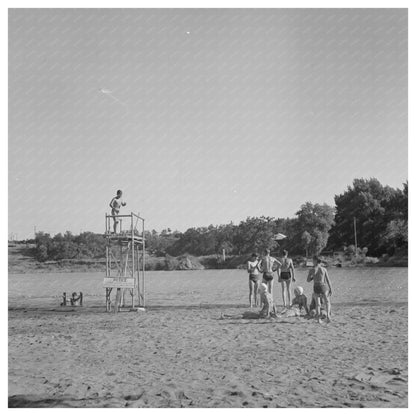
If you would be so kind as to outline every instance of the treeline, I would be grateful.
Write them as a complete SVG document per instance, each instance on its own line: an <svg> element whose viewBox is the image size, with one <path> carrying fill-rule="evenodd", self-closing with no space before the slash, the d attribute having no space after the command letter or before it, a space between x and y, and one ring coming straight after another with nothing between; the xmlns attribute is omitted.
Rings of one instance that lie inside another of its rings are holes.
<svg viewBox="0 0 416 416"><path fill-rule="evenodd" d="M187 253L197 256L203 256L215 253L221 254L225 250L226 255L240 255L255 252L260 252L267 248L275 249L280 246L289 249L292 253L319 252L325 247L328 239L329 232L334 220L334 209L326 204L321 205L308 202L304 204L294 218L250 217L236 225L232 223L226 225L191 228L183 233L165 231L159 234L155 231L147 234L146 238L149 250L158 256L168 255L177 256ZM275 237L279 232L289 237L278 242Z"/></svg>
<svg viewBox="0 0 416 416"><path fill-rule="evenodd" d="M355 179L344 193L335 196L335 206L308 202L303 204L293 218L251 217L237 224L190 228L183 233L166 229L159 233L155 230L146 232L147 251L154 256L179 256L185 254L200 256L225 253L229 256L260 252L267 248L276 249L286 249L293 255L311 256L327 250L346 251L351 252L355 243L354 232L354 217L356 224L358 245L367 255L379 257L384 254L392 255L397 254L407 255L408 243L408 186L407 181L400 190L384 186L376 179ZM104 235L86 232L74 237L70 232L52 237L48 234L40 233L36 235L36 257L39 261L78 258L99 258L105 256L105 240ZM275 240L279 232L288 237L281 240Z"/></svg>
<svg viewBox="0 0 416 416"><path fill-rule="evenodd" d="M227 255L236 255L247 254L255 251L260 252L267 247L274 249L287 249L291 254L309 256L326 251L352 251L355 243L354 228L354 217L356 226L358 245L367 255L379 257L384 254L393 255L397 253L407 254L408 242L408 183L403 184L403 190L382 185L375 177L370 179L355 179L345 192L335 196L335 206L308 202L303 204L293 218L250 217L236 225L232 223L226 225L191 228L183 233L172 231L168 229L158 233L154 230L147 233L148 249L158 256L169 255L176 256L186 253L198 256L208 255L225 251ZM278 232L287 235L286 239L276 241L275 237Z"/></svg>
<svg viewBox="0 0 416 416"><path fill-rule="evenodd" d="M42 262L50 260L75 259L97 259L105 256L105 238L103 234L98 234L90 232L84 232L78 235L74 235L68 231L63 235L60 233L56 235L52 238L48 233L38 232L35 239L35 256L37 260Z"/></svg>

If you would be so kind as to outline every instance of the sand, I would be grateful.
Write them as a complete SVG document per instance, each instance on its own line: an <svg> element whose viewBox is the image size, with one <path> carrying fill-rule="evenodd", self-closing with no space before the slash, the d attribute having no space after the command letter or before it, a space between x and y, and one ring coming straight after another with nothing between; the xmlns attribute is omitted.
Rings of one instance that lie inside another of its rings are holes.
<svg viewBox="0 0 416 416"><path fill-rule="evenodd" d="M249 309L245 302L247 277L236 270L219 275L205 272L175 272L155 275L146 312L123 312L116 315L104 311L104 300L89 292L83 308L59 308L58 298L9 298L9 407L407 407L408 394L407 343L407 277L401 276L397 292L402 294L406 283L404 299L392 294L384 284L372 301L365 299L366 293L353 302L353 291L334 299L333 322L321 324L301 317L259 320L237 319L221 319L221 314L241 314ZM230 290L237 282L241 285L235 293ZM9 277L9 293L15 289ZM342 288L336 277L334 287ZM36 280L33 276L32 282L35 293ZM274 295L279 304L278 290Z"/></svg>

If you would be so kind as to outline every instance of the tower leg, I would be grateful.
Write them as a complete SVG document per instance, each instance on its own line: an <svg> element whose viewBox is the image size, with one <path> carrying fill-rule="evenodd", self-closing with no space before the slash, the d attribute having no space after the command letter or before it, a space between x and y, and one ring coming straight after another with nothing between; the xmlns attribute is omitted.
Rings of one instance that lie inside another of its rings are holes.
<svg viewBox="0 0 416 416"><path fill-rule="evenodd" d="M121 289L119 288L117 288L116 297L115 302L114 313L118 313L119 312L121 297Z"/></svg>
<svg viewBox="0 0 416 416"><path fill-rule="evenodd" d="M108 313L111 309L111 296L112 288L106 288L106 310Z"/></svg>

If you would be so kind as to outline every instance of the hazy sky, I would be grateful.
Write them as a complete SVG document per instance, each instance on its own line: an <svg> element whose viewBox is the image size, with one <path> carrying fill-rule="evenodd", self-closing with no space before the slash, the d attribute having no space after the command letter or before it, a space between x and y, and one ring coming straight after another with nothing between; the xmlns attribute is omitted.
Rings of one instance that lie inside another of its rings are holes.
<svg viewBox="0 0 416 416"><path fill-rule="evenodd" d="M334 204L333 196L343 192L355 177L376 177L384 184L400 188L407 177L407 11L403 9L74 9L16 9L9 12L9 230L22 238L33 236L33 227L53 234L70 230L76 234L83 230L102 232L108 204L117 189L123 189L127 206L123 212L140 212L147 220L147 228L161 230L167 227L183 231L189 227L241 221L248 216L292 217L304 201Z"/></svg>

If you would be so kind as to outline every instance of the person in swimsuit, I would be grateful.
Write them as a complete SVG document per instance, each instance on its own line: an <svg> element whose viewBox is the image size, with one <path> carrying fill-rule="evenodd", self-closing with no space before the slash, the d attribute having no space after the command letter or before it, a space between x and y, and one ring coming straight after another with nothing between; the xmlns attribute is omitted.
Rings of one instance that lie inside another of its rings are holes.
<svg viewBox="0 0 416 416"><path fill-rule="evenodd" d="M283 302L284 308L291 305L291 283L293 279L294 283L296 281L295 277L294 268L293 262L291 258L288 258L288 251L283 249L283 253L282 264L280 270L278 281L281 283L282 291Z"/></svg>
<svg viewBox="0 0 416 416"><path fill-rule="evenodd" d="M258 304L258 288L260 276L259 265L259 258L257 254L253 253L250 259L247 264L247 270L249 274L249 300L250 308L254 307L252 299L254 296L254 305L257 306Z"/></svg>
<svg viewBox="0 0 416 416"><path fill-rule="evenodd" d="M302 287L298 286L294 290L295 297L292 302L292 307L300 308L298 309L301 313L303 308L307 314L309 314L309 309L307 303L307 298Z"/></svg>
<svg viewBox="0 0 416 416"><path fill-rule="evenodd" d="M296 287L294 291L295 296L289 309L285 309L277 315L278 319L280 317L285 318L294 317L307 316L309 313L307 302L307 297L303 293L303 287Z"/></svg>
<svg viewBox="0 0 416 416"><path fill-rule="evenodd" d="M265 283L262 283L259 288L260 295L262 307L260 312L259 313L261 318L270 318L270 316L276 316L276 311L277 313L276 307L273 302L273 298L271 294L268 290L269 286Z"/></svg>
<svg viewBox="0 0 416 416"><path fill-rule="evenodd" d="M321 321L321 297L325 305L327 323L330 321L331 311L330 297L332 294L332 285L328 275L327 271L321 264L322 261L316 256L314 256L313 261L314 267L310 270L307 279L307 283L313 280L314 284L313 289L313 299L315 303L316 307L316 315L319 323Z"/></svg>
<svg viewBox="0 0 416 416"><path fill-rule="evenodd" d="M111 208L111 214L113 217L114 224L113 226L114 234L118 233L117 232L117 226L119 222L116 216L117 215L119 214L121 206L126 206L126 203L121 199L122 195L122 191L117 189L117 193L115 197L111 200L109 205Z"/></svg>
<svg viewBox="0 0 416 416"><path fill-rule="evenodd" d="M265 249L265 255L260 262L259 267L263 274L263 282L267 285L269 294L272 294L273 286L273 272L277 270L282 264L275 258L270 255L270 249Z"/></svg>
<svg viewBox="0 0 416 416"><path fill-rule="evenodd" d="M259 286L259 291L261 299L262 307L260 311L246 311L242 314L221 314L220 319L251 319L272 318L270 317L277 318L277 310L272 298L272 296L268 291L267 284L261 283Z"/></svg>

